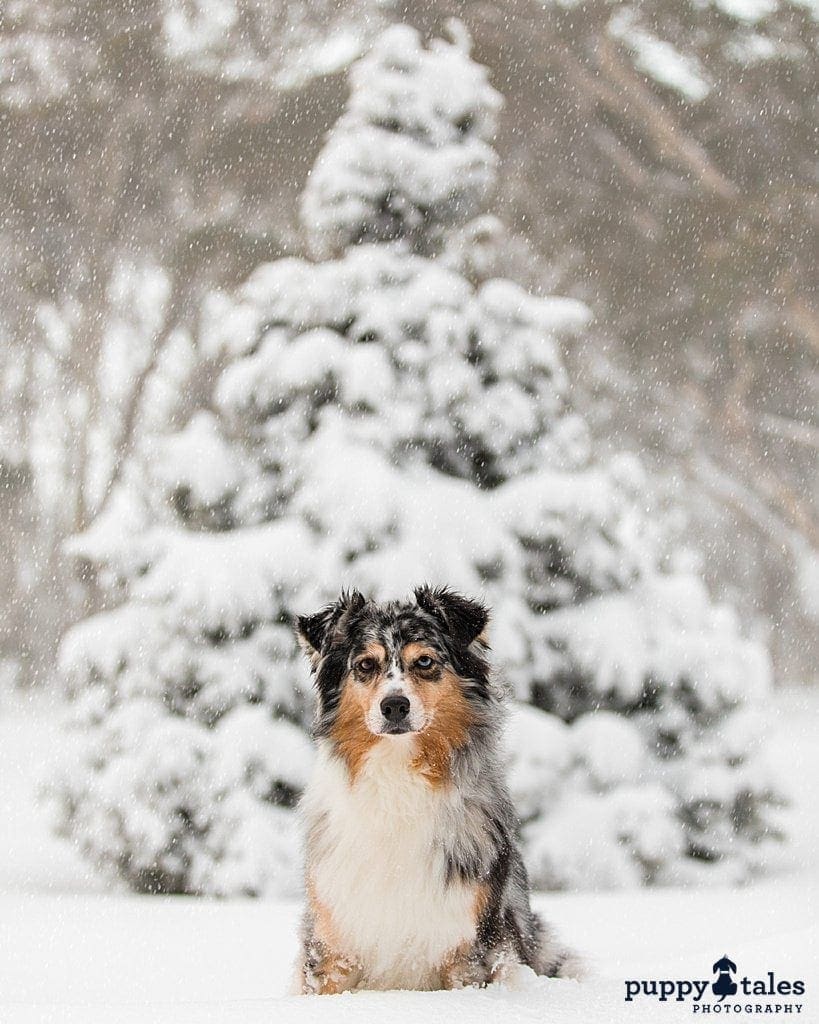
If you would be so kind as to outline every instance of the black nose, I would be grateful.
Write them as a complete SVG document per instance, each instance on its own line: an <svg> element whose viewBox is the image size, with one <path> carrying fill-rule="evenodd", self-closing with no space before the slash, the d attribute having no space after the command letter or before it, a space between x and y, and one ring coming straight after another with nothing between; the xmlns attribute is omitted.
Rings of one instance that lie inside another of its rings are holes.
<svg viewBox="0 0 819 1024"><path fill-rule="evenodd" d="M410 708L410 702L405 696L393 695L383 699L380 705L381 712L386 720L392 724L397 724L402 722L408 716Z"/></svg>

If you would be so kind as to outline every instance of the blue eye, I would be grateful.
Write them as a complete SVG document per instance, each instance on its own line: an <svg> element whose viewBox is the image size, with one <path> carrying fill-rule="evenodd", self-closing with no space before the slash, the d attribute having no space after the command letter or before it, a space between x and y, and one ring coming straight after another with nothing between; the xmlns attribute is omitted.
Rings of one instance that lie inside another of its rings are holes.
<svg viewBox="0 0 819 1024"><path fill-rule="evenodd" d="M415 665L422 670L431 668L435 663L433 658L425 655L426 656L422 656L416 660Z"/></svg>

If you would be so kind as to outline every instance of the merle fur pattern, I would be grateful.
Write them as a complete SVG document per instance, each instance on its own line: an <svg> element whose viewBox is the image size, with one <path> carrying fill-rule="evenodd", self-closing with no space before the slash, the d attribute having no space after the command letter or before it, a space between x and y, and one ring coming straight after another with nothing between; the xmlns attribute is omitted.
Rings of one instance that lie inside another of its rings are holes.
<svg viewBox="0 0 819 1024"><path fill-rule="evenodd" d="M383 645L389 654L412 642L421 642L435 649L443 664L457 676L471 714L467 743L451 753L450 780L457 794L456 808L438 837L445 854L446 886L460 882L482 886L487 894L471 946L461 964L457 984L485 984L502 976L499 970L504 964L521 963L546 976L574 975L577 961L555 938L530 905L528 878L518 843L519 823L504 779L499 744L504 721L503 694L490 669L485 631L489 613L483 605L444 588L421 587L415 590L415 600L376 604L355 591L342 594L338 601L315 614L298 618L298 637L311 662L318 697L314 733L319 743L330 743L342 691L354 660L372 641ZM309 910L304 931L305 972L316 969L323 952L313 940ZM311 840L308 834L308 861Z"/></svg>

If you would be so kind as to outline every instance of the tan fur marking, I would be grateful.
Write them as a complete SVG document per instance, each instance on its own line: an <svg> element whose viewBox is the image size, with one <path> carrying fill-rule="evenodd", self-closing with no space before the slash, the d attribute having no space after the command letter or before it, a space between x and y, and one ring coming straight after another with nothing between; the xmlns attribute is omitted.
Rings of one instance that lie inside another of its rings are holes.
<svg viewBox="0 0 819 1024"><path fill-rule="evenodd" d="M413 768L423 775L433 786L443 786L450 780L451 752L463 747L468 742L468 730L472 720L472 716L458 677L453 672L446 671L437 679L415 678L415 690L424 707L429 723L416 737L416 754L412 762Z"/></svg>
<svg viewBox="0 0 819 1024"><path fill-rule="evenodd" d="M402 648L401 655L402 660L405 666L409 667L409 663L424 655L428 655L433 658L438 659L435 650L422 643L415 642L406 645Z"/></svg>
<svg viewBox="0 0 819 1024"><path fill-rule="evenodd" d="M366 716L371 696L369 688L358 683L348 676L342 684L342 692L337 715L331 733L337 749L347 766L351 782L355 779L370 751L379 738L367 729Z"/></svg>
<svg viewBox="0 0 819 1024"><path fill-rule="evenodd" d="M372 642L365 647L356 658L356 661L360 660L365 657L369 657L373 659L383 668L386 657L386 650L380 643Z"/></svg>

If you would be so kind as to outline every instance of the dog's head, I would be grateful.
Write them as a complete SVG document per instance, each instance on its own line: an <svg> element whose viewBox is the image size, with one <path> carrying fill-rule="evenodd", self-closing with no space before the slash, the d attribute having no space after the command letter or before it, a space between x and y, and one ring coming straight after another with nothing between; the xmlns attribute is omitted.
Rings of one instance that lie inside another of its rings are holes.
<svg viewBox="0 0 819 1024"><path fill-rule="evenodd" d="M318 693L317 735L330 738L347 758L363 756L376 742L394 742L396 738L418 735L420 741L443 757L445 750L465 744L470 724L481 717L480 709L490 701L489 676L485 630L489 614L483 605L444 588L418 587L414 601L376 604L355 591L342 594L338 600L315 614L298 618L297 635L313 666Z"/></svg>

